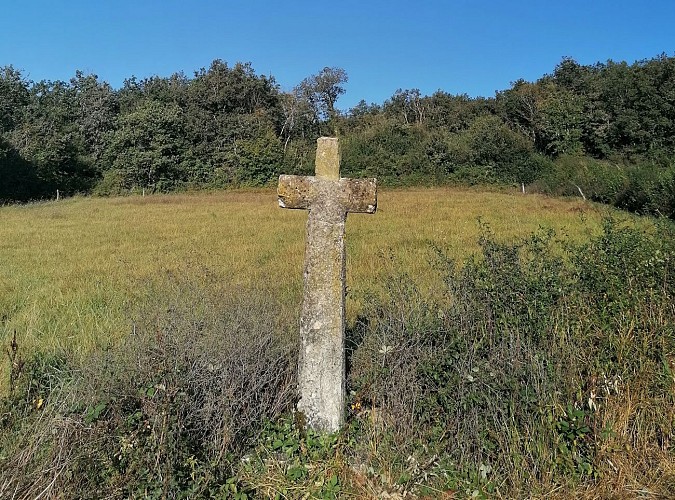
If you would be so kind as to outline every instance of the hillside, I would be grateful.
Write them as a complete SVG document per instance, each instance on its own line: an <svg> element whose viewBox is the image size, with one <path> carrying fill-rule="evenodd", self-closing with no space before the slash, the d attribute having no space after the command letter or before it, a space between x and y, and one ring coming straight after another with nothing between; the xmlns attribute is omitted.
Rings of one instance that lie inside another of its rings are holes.
<svg viewBox="0 0 675 500"><path fill-rule="evenodd" d="M0 279L1 341L7 352L0 369L0 497L185 497L226 498L349 497L547 498L666 497L675 487L674 427L675 389L675 297L673 229L669 222L627 216L588 202L503 191L439 188L382 190L375 216L350 215L347 222L348 294L346 426L339 434L317 435L306 429L294 408L305 213L278 209L273 190L70 199L0 208Z"/></svg>
<svg viewBox="0 0 675 500"><path fill-rule="evenodd" d="M14 330L18 330L23 345L52 349L83 350L121 338L130 330L129 314L150 294L158 293L155 287L168 285L174 279L208 283L219 288L267 289L294 312L301 299L305 212L279 210L273 190L114 198L75 198L62 201L0 208L0 256L5 272L0 279L0 303L4 318L2 341L6 343ZM582 240L598 227L598 208L579 201L466 189L388 190L380 193L376 217L350 216L347 223L348 274L353 301L358 301L358 294L374 290L387 273L403 268L427 287L435 277L430 262L435 244L459 259L478 249L479 216L503 238L512 239L545 226Z"/></svg>

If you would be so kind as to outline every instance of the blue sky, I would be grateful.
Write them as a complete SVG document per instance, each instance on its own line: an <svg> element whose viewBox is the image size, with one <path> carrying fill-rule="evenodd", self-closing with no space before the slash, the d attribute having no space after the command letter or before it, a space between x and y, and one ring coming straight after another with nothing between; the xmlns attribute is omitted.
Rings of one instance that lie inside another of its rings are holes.
<svg viewBox="0 0 675 500"><path fill-rule="evenodd" d="M307 1L245 0L95 0L43 1L0 0L0 66L11 64L31 80L68 80L78 69L95 74L118 89L127 77L167 76L181 70L188 75L218 58L233 64L238 61L251 62L257 73L273 75L284 90L289 90L307 76L327 66L343 67L349 75L346 94L338 101L338 108L347 109L362 99L380 104L398 89L419 88L424 95L440 89L452 93L491 96L520 77L531 81L553 70L565 55L585 64L611 59L631 62L664 53L675 56L675 0L556 1L382 0Z"/></svg>

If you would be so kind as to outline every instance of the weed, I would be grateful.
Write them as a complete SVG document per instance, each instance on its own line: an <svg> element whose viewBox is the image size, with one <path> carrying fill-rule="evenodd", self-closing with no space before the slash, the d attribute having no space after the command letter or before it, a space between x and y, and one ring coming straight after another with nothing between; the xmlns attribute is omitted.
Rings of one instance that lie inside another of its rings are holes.
<svg viewBox="0 0 675 500"><path fill-rule="evenodd" d="M613 474L613 466L627 443L638 452L631 467L643 470L632 479L654 488L653 478L673 473L667 465L657 473L639 462L645 458L655 467L665 459L663 444L674 439L672 354L675 350L672 262L672 228L664 222L655 233L636 229L629 221L605 220L603 233L586 244L558 244L551 230L544 230L512 243L498 242L485 224L479 241L482 254L457 264L440 250L437 267L446 278L446 294L430 302L404 273L389 281L384 296L373 296L357 332L349 383L353 392L352 417L365 445L362 455L369 464L388 463L405 485L415 476L408 457L433 455L446 466L427 469L426 487L464 492L469 496L493 495L510 496L538 484L540 495L551 489L572 488ZM620 407L619 400L635 390L650 411Z"/></svg>
<svg viewBox="0 0 675 500"><path fill-rule="evenodd" d="M4 491L15 491L16 497L32 497L42 491L71 496L156 497L207 496L216 491L241 497L246 491L231 479L238 457L255 442L264 421L287 411L295 398L293 382L296 356L293 345L276 331L277 309L262 296L251 300L242 295L217 304L187 282L176 287L178 295L160 302L155 310L144 310L135 332L124 343L78 362L64 358L63 363L45 362L39 356L26 362L20 385L9 402L15 409L20 400L25 409L4 424L3 435L13 439L12 450L2 458ZM39 408L33 401L45 398Z"/></svg>
<svg viewBox="0 0 675 500"><path fill-rule="evenodd" d="M356 259L362 267L351 267L349 302L353 315L348 332L349 359L347 424L340 433L320 437L305 428L300 414L294 415L297 316L287 304L300 290L252 283L256 276L292 272L274 259L291 257L300 263L302 242L281 257L269 248L260 250L240 234L232 240L232 263L247 252L259 270L226 280L213 264L165 263L158 268L121 251L119 259L148 281L126 295L132 280L92 285L94 272L65 261L53 281L32 300L18 298L18 285L2 297L8 389L0 401L0 496L31 497L128 498L375 497L599 497L642 491L666 497L675 485L673 454L675 439L675 322L672 227L665 222L606 219L599 234L579 243L582 228L562 245L553 230L541 229L521 238L525 227L508 226L506 218L524 217L533 204L554 202L535 197L490 226L481 222L461 237L477 241L456 243L448 232L458 224L457 213L428 209L423 222L413 208L422 191L390 193L398 211L375 228L351 223L350 255L387 255L378 242L396 227L398 235L389 259ZM157 196L157 200L106 200L119 223L118 206L139 205L157 225L178 198ZM182 226L158 228L164 247L151 238L142 240L157 253L165 253ZM120 324L123 316L128 334L114 332L115 341L86 339ZM34 265L8 279L29 285L40 281ZM19 207L11 210L59 210L57 222L74 216L66 206ZM450 191L435 190L427 201L438 208ZM79 270L90 276L68 288L64 283ZM475 197L454 193L460 206L475 206ZM32 260L10 251L14 270ZM31 319L26 312L42 309L52 317ZM266 232L276 249L284 235ZM80 329L69 342L58 340L64 332ZM44 333L45 347L36 350L38 331ZM301 235L304 218L291 224ZM224 254L205 244L220 262ZM67 344L81 346L77 352L62 348ZM263 219L274 226L276 219L268 214ZM138 301L138 309L121 299ZM504 197L510 207L516 198Z"/></svg>

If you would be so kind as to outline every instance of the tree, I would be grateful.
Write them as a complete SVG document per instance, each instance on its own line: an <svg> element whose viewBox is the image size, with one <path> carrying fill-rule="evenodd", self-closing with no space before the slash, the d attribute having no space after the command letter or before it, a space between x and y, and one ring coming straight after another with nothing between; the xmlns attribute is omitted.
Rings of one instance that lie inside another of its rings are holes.
<svg viewBox="0 0 675 500"><path fill-rule="evenodd" d="M582 153L582 128L584 121L584 97L558 85L549 78L543 78L535 83L519 80L512 84L512 88L498 93L497 100L499 109L503 117L513 128L529 138L539 152L554 157L564 154Z"/></svg>
<svg viewBox="0 0 675 500"><path fill-rule="evenodd" d="M476 119L466 131L462 133L469 147L469 156L471 164L480 167L488 167L493 169L498 179L503 182L527 183L531 182L536 178L540 164L533 160L533 150L532 145L524 135L511 129L498 116L484 116Z"/></svg>
<svg viewBox="0 0 675 500"><path fill-rule="evenodd" d="M348 82L348 75L344 69L336 67L324 67L318 74L305 78L296 89L297 94L306 100L314 110L317 120L326 121L334 128L336 119L338 115L335 105L338 98L345 93L345 89L343 85Z"/></svg>
<svg viewBox="0 0 675 500"><path fill-rule="evenodd" d="M41 194L42 188L42 183L37 177L33 165L23 159L14 146L9 140L13 132L20 126L30 99L29 82L25 80L19 71L10 66L0 67L0 204L6 201L24 201Z"/></svg>
<svg viewBox="0 0 675 500"><path fill-rule="evenodd" d="M86 75L78 69L74 78L69 81L77 104L76 121L89 153L95 163L100 161L104 152L106 135L113 129L116 117L119 111L119 106L116 94L107 82L99 82L97 75Z"/></svg>
<svg viewBox="0 0 675 500"><path fill-rule="evenodd" d="M427 126L431 128L441 128L451 132L459 132L467 129L470 125L477 117L495 113L495 106L494 99L482 98L483 97L472 98L465 94L453 95L439 90L429 97L425 97L425 104L427 120Z"/></svg>
<svg viewBox="0 0 675 500"><path fill-rule="evenodd" d="M424 123L426 112L426 106L424 100L421 96L419 89L406 90L398 89L392 97L385 103L384 108L385 113L400 120L405 124L415 123L420 125Z"/></svg>
<svg viewBox="0 0 675 500"><path fill-rule="evenodd" d="M236 180L241 183L253 185L263 185L278 177L280 169L283 163L283 150L275 134L270 131L267 135L251 139L246 139L238 140L236 144L236 160L237 164L236 175Z"/></svg>
<svg viewBox="0 0 675 500"><path fill-rule="evenodd" d="M235 170L233 159L237 153L237 141L245 141L265 137L270 133L276 136L282 132L283 115L278 89L273 79L256 75L250 64L237 63L231 68L222 60L214 60L209 69L201 68L187 87L187 100L185 108L186 131L195 153L204 164L214 168Z"/></svg>
<svg viewBox="0 0 675 500"><path fill-rule="evenodd" d="M53 193L58 189L65 194L88 191L96 181L98 176L91 159L87 154L85 140L77 124L78 112L77 98L73 89L64 81L42 81L34 84L30 89L29 101L24 110L21 122L8 136L10 142L22 159L35 167L35 171L44 188L44 194Z"/></svg>
<svg viewBox="0 0 675 500"><path fill-rule="evenodd" d="M39 196L43 193L43 186L41 180L37 177L34 166L22 158L11 145L3 139L0 134L0 203L16 201L26 201Z"/></svg>
<svg viewBox="0 0 675 500"><path fill-rule="evenodd" d="M166 191L185 178L185 167L190 158L188 145L185 139L185 126L183 111L176 104L165 104L155 101L147 101L139 106L136 110L119 118L116 129L112 135L106 153L112 168L118 172L124 189L139 188L147 188L153 191Z"/></svg>
<svg viewBox="0 0 675 500"><path fill-rule="evenodd" d="M560 87L573 92L578 95L587 95L590 90L590 84L594 76L595 72L594 68L587 66L582 66L573 59L568 57L564 57L561 62L557 65L551 78L554 83Z"/></svg>
<svg viewBox="0 0 675 500"><path fill-rule="evenodd" d="M320 135L320 125L317 113L314 107L305 97L302 90L297 86L292 92L282 94L280 101L284 116L284 121L282 126L280 135L284 142L284 150L286 150L290 141L292 138L313 139Z"/></svg>
<svg viewBox="0 0 675 500"><path fill-rule="evenodd" d="M16 70L11 65L0 68L0 134L8 132L15 128L21 120L24 107L28 104L30 98L29 87L30 83L23 78L20 71Z"/></svg>

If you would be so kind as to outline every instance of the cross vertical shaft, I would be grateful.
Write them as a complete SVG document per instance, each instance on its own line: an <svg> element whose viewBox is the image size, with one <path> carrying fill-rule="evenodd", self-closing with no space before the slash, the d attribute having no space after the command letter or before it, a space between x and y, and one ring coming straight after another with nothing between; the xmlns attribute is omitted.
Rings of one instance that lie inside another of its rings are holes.
<svg viewBox="0 0 675 500"><path fill-rule="evenodd" d="M279 205L285 208L302 208L310 210L307 226L307 238L305 254L303 303L300 325L300 347L298 385L300 396L298 410L304 414L308 426L316 430L332 432L338 430L343 423L345 394L345 248L344 239L347 212L360 212L373 213L376 208L376 179L341 179L339 175L339 144L336 138L319 138L316 161L316 177L281 176L279 182Z"/></svg>
<svg viewBox="0 0 675 500"><path fill-rule="evenodd" d="M304 286L303 302L300 326L300 348L298 380L301 398L297 408L304 413L310 425L322 430L335 431L341 426L345 394L345 358L344 354L345 294L345 250L344 241L346 214L333 208L324 206L310 210L307 226L307 241L305 253Z"/></svg>

